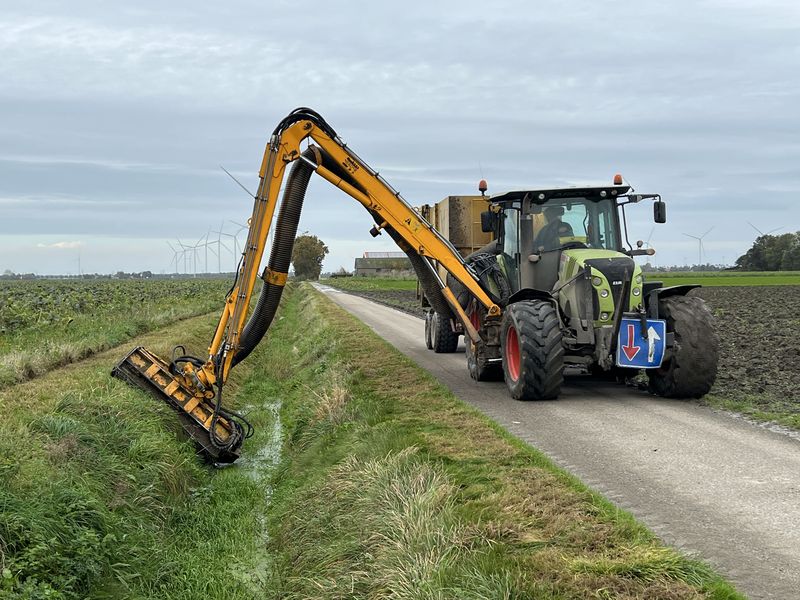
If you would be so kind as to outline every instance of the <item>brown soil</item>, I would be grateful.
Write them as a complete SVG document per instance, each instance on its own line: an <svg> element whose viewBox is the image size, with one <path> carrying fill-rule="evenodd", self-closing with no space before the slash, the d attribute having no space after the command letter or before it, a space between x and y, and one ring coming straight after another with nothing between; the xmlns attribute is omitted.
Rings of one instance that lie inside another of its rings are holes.
<svg viewBox="0 0 800 600"><path fill-rule="evenodd" d="M744 398L761 406L763 410L800 413L800 396L796 390L800 381L800 286L738 286L701 288L692 293L705 299L716 319L716 326L720 339L720 361L717 381L710 394L733 399Z"/></svg>
<svg viewBox="0 0 800 600"><path fill-rule="evenodd" d="M714 315L720 339L720 360L717 380L710 395L734 400L745 399L763 411L782 412L800 414L800 395L797 390L800 380L800 286L732 286L728 287L705 287L691 293L705 299ZM351 292L382 303L397 307L407 312L421 316L423 312L413 291L377 291L373 292Z"/></svg>

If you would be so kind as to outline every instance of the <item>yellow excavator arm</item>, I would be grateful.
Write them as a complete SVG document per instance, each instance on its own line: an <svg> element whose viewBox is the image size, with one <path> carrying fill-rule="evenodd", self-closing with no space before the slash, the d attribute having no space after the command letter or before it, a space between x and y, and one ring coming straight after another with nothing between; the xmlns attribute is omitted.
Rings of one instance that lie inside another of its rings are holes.
<svg viewBox="0 0 800 600"><path fill-rule="evenodd" d="M298 108L278 124L267 145L259 172L260 180L249 225L248 237L232 288L228 294L205 360L183 355L175 357L169 363L142 347L135 348L113 369L112 374L155 394L176 409L186 430L211 458L219 462L231 462L238 457L241 443L252 431L245 418L222 406L222 391L231 369L251 352L268 328L287 280L292 248L305 192L311 174L315 173L358 201L370 212L376 222L372 235L386 231L409 257L431 302L439 312L450 312L462 325L467 336L476 344L480 342L480 336L449 287L439 275L432 261L437 261L484 306L489 318L499 318L501 309L484 288L475 272L466 264L456 249L417 212L377 173L348 148L318 113L306 108ZM248 310L286 171L291 164L277 221L269 263L261 275L264 285L258 304L248 320ZM309 141L308 149L301 151L301 143Z"/></svg>

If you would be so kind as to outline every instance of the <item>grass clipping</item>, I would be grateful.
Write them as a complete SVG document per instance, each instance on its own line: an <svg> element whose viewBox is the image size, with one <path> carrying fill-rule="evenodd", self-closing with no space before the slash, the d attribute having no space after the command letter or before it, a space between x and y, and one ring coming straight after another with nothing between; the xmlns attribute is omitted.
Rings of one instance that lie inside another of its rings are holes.
<svg viewBox="0 0 800 600"><path fill-rule="evenodd" d="M463 403L366 328L309 288L301 288L284 308L282 320L272 332L266 362L271 365L272 393L283 397L282 419L286 434L285 460L275 479L270 519L276 598L739 598L735 591L704 565L663 546L641 525Z"/></svg>

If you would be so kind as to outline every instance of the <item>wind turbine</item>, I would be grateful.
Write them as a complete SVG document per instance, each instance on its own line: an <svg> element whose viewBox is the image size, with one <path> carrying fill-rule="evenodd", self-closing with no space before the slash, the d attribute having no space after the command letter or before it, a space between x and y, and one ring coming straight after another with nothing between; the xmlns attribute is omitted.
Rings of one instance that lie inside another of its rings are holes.
<svg viewBox="0 0 800 600"><path fill-rule="evenodd" d="M771 230L765 233L763 232L750 222L748 220L748 223L754 230L758 232L760 236L763 236L768 235L779 230L783 228L784 227L779 227Z"/></svg>
<svg viewBox="0 0 800 600"><path fill-rule="evenodd" d="M238 242L238 234L244 230L248 230L249 226L248 225L244 225L242 224L231 220L230 222L239 227L239 229L233 234L235 242ZM243 246L242 251L244 252L245 248Z"/></svg>
<svg viewBox="0 0 800 600"><path fill-rule="evenodd" d="M184 244L177 238L177 243L182 249L182 253L184 261L184 273L188 274L189 270L188 263L189 251L192 247Z"/></svg>
<svg viewBox="0 0 800 600"><path fill-rule="evenodd" d="M646 240L642 242L642 245L649 249L650 248L652 247L650 243L650 241L654 232L655 227L652 227L650 232ZM654 258L654 263L655 265L657 259ZM645 260L649 263L649 258ZM654 256L656 255L651 255Z"/></svg>
<svg viewBox="0 0 800 600"><path fill-rule="evenodd" d="M705 233L700 236L695 236L690 234L684 233L682 234L688 237L698 240L698 265L702 265L703 239L714 227L712 227L705 232Z"/></svg>
<svg viewBox="0 0 800 600"><path fill-rule="evenodd" d="M232 253L235 263L237 260L238 254L238 241L235 235L227 233L223 231L224 226L224 222L223 222L219 231L214 231L219 235L218 243L225 247L229 251L231 251L230 248L225 245L221 243L221 236L225 236L233 239L234 249Z"/></svg>
<svg viewBox="0 0 800 600"><path fill-rule="evenodd" d="M170 263L169 263L171 267L174 262L175 268L175 273L177 274L179 269L178 266L178 255L179 253L168 241L166 242L170 249L173 253L173 257Z"/></svg>
<svg viewBox="0 0 800 600"><path fill-rule="evenodd" d="M211 231L210 227L205 236L201 236L201 237L195 245L194 248L204 247L204 256L205 260L204 267L204 271L207 275L208 271L208 237ZM201 240L203 242L201 245Z"/></svg>

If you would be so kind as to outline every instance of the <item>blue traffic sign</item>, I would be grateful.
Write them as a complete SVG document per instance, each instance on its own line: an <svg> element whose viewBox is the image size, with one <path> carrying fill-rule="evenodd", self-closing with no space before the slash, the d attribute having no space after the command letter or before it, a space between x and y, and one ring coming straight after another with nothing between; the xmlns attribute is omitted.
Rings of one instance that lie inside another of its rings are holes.
<svg viewBox="0 0 800 600"><path fill-rule="evenodd" d="M659 368L663 359L666 342L666 322L663 320L647 319L644 334L643 334L640 319L623 317L621 321L617 344L616 362L619 367L640 368Z"/></svg>

